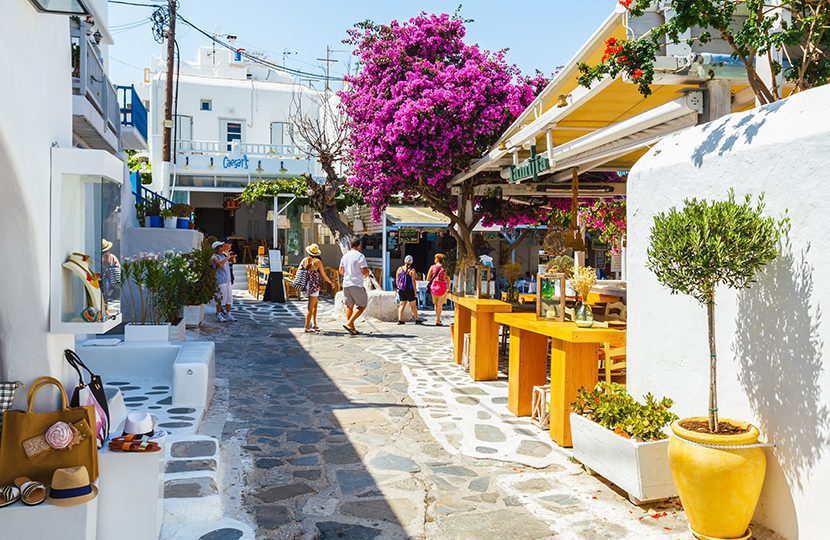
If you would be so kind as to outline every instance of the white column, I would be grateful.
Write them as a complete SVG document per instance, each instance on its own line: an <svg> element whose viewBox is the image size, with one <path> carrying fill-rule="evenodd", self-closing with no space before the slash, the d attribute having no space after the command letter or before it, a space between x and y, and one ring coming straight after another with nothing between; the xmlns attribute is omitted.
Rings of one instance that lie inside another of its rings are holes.
<svg viewBox="0 0 830 540"><path fill-rule="evenodd" d="M387 219L386 210L384 210L382 214L381 224L382 228L382 275L381 286L382 290L386 290L386 285L388 273L388 265L387 234Z"/></svg>

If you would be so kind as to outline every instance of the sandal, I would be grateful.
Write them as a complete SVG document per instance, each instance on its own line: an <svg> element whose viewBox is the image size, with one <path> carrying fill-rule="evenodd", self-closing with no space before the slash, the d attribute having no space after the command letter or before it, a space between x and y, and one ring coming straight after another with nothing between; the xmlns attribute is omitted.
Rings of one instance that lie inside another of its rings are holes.
<svg viewBox="0 0 830 540"><path fill-rule="evenodd" d="M41 504L46 499L47 493L46 485L40 482L34 481L26 477L19 477L14 480L15 485L19 488L21 495L21 499L23 503L29 506L35 506Z"/></svg>
<svg viewBox="0 0 830 540"><path fill-rule="evenodd" d="M343 328L347 330L349 334L354 335L358 335L358 331L354 330L347 325L343 325Z"/></svg>
<svg viewBox="0 0 830 540"><path fill-rule="evenodd" d="M149 437L145 435L128 435L126 436L113 438L109 444L109 449L113 451L146 453L160 451L161 449L157 443L150 441Z"/></svg>
<svg viewBox="0 0 830 540"><path fill-rule="evenodd" d="M10 505L20 499L20 491L18 487L14 486L6 486L0 489L0 508Z"/></svg>

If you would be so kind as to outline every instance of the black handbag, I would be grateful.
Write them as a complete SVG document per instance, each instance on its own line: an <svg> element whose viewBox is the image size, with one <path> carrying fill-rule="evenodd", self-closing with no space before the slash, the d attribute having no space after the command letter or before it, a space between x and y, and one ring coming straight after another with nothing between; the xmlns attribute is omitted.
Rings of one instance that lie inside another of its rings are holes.
<svg viewBox="0 0 830 540"><path fill-rule="evenodd" d="M65 349L64 354L65 360L77 371L79 378L78 384L73 390L70 402L71 407L91 405L95 408L96 416L96 423L95 430L98 440L98 447L101 448L108 437L111 423L105 391L101 377L90 370L73 350ZM85 382L81 368L89 374L89 381Z"/></svg>

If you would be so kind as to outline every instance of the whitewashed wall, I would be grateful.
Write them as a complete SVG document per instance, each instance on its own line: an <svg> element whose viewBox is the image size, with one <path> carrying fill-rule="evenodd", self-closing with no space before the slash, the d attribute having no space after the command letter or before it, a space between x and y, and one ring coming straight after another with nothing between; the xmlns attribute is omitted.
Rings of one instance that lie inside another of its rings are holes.
<svg viewBox="0 0 830 540"><path fill-rule="evenodd" d="M830 86L803 93L770 106L731 116L667 137L636 165L628 180L629 389L636 397L648 391L673 398L680 416L704 415L707 409L708 359L705 309L685 296L671 296L646 268L646 252L653 216L689 198L725 199L730 186L740 195L765 193L769 215L783 215L787 209L793 225L779 258L769 266L752 288L741 292L718 290L716 314L720 373L718 378L721 415L754 421L777 447L769 453L767 479L755 519L790 539L828 538L826 515L830 498L830 371L827 359L830 329L821 314L830 302L830 197Z"/></svg>
<svg viewBox="0 0 830 540"><path fill-rule="evenodd" d="M63 349L72 345L72 336L48 334L50 219L50 153L53 144L69 148L72 142L72 120L69 17L40 14L26 1L0 2L0 55L5 73L9 74L0 87L0 253L4 253L0 271L0 297L3 307L0 311L0 380L20 380L29 385L35 377L48 374L61 377L65 374L61 354ZM18 393L16 404L22 405L26 389Z"/></svg>

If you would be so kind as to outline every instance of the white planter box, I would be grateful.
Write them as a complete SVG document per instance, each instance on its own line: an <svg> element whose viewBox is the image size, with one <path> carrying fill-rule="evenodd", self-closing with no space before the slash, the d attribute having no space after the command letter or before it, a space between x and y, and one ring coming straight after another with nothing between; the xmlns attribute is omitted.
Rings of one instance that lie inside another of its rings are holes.
<svg viewBox="0 0 830 540"><path fill-rule="evenodd" d="M159 324L142 324L130 323L125 326L125 342L132 342L157 341L169 341L171 333L171 326L169 323Z"/></svg>
<svg viewBox="0 0 830 540"><path fill-rule="evenodd" d="M164 228L169 229L176 229L177 227L177 217L165 217L167 218L163 218Z"/></svg>
<svg viewBox="0 0 830 540"><path fill-rule="evenodd" d="M590 473L595 473L607 479L627 492L631 501L637 504L678 496L671 476L668 463L668 439L648 442L637 442L618 435L602 426L578 414L570 413L574 457L586 466Z"/></svg>
<svg viewBox="0 0 830 540"><path fill-rule="evenodd" d="M186 320L182 317L177 325L169 325L169 341L186 341Z"/></svg>
<svg viewBox="0 0 830 540"><path fill-rule="evenodd" d="M191 328L200 326L203 323L205 315L205 304L200 305L190 305L184 307L184 318L186 327Z"/></svg>
<svg viewBox="0 0 830 540"><path fill-rule="evenodd" d="M173 341L185 341L186 337L185 331L186 327L185 319L183 317L176 326L169 323L157 324L140 324L130 323L125 326L125 331L124 338L126 342L135 342L160 341L164 342Z"/></svg>

